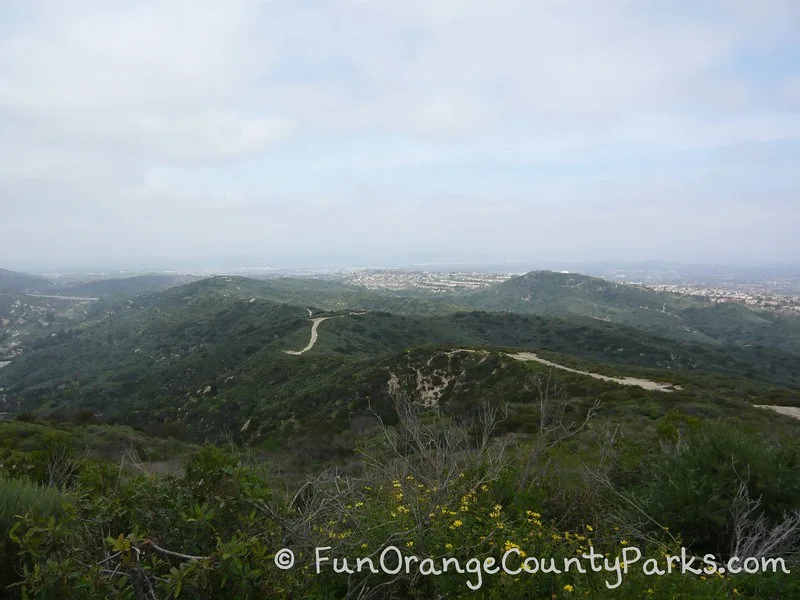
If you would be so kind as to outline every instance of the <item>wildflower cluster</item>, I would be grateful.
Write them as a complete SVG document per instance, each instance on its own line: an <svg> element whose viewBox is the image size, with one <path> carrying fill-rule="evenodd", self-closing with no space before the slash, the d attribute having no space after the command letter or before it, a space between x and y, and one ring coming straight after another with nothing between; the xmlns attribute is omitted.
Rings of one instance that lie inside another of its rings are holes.
<svg viewBox="0 0 800 600"><path fill-rule="evenodd" d="M551 564L564 564L564 560L580 561L587 553L594 552L612 560L635 543L615 527L604 528L589 522L570 528L558 528L535 506L504 505L494 493L490 482L468 485L465 477L459 477L451 488L421 483L414 475L405 475L382 485L364 485L358 498L349 503L340 518L319 525L319 532L337 544L328 544L343 556L376 556L390 544L411 556L441 560L451 556L453 560L466 561L472 558L493 559L497 565L505 558L515 569L527 561L540 566L542 577L503 573L486 586L495 587L507 597L559 597L582 597L591 590L604 589L606 576L574 570L549 571ZM633 574L626 577L625 586L631 597L650 598L665 594L666 587L675 588L675 578L660 579ZM456 577L436 577L435 584L443 594L459 597L463 590L463 580ZM673 554L679 550L680 539L671 540L667 543L646 548L654 556ZM681 586L710 584L719 585L724 577L702 577Z"/></svg>

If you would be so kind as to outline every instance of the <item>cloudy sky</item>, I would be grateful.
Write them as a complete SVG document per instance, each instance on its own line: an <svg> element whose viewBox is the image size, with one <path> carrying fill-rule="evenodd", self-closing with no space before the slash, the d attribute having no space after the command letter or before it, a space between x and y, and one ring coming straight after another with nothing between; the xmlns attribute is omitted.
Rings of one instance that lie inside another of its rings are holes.
<svg viewBox="0 0 800 600"><path fill-rule="evenodd" d="M335 260L372 264L394 257L437 260L634 261L656 259L696 262L800 262L800 7L798 0L230 0L1 0L0 5L0 266L35 268L104 264L176 264L192 261L236 261L253 265Z"/></svg>

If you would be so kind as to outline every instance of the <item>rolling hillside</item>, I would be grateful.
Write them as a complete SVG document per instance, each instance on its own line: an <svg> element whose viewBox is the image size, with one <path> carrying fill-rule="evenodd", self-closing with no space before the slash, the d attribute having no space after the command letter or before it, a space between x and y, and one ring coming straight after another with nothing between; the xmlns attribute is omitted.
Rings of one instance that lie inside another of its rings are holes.
<svg viewBox="0 0 800 600"><path fill-rule="evenodd" d="M53 284L45 278L24 273L7 270L0 268L0 291L12 292L35 291L43 291L51 288Z"/></svg>
<svg viewBox="0 0 800 600"><path fill-rule="evenodd" d="M415 501L427 502L418 527L423 536L438 526L438 542L478 549L485 531L502 527L496 545L510 544L549 522L543 540L609 535L609 548L677 535L695 553L727 551L742 473L753 473L747 488L772 523L782 523L797 506L800 422L773 409L800 406L800 363L796 354L765 345L738 345L719 339L685 341L654 331L579 314L588 307L544 315L453 308L455 303L368 292L328 282L215 278L133 297L114 296L83 304L81 320L54 319L46 334L24 341L24 351L0 371L0 508L5 507L0 532L7 535L25 509L38 507L37 530L56 537L36 565L94 552L85 534L101 523L111 542L136 544L142 554L168 547L174 562L159 567L176 578L191 564L207 560L209 573L231 560L251 560L250 545L267 531L276 532L268 547L348 543L350 533L327 530L344 519L355 537L348 549L380 548L413 514ZM0 572L12 584L28 556L7 542L0 546ZM632 299L625 289L601 301L624 314ZM264 545L255 579L275 571L271 551ZM783 583L775 582L776 595L764 595L762 584L747 598L787 598ZM724 325L748 315L736 312L718 319L719 335L737 333ZM671 587L666 597L700 597L694 590ZM105 547L83 563L117 560ZM406 548L425 548L425 537L402 542ZM650 597L651 578L639 588L636 597ZM460 541L454 535L474 527L473 539ZM642 511L658 518L642 530ZM315 521L306 521L328 503L332 507ZM387 527L386 535L370 538L376 527ZM621 495L633 506L620 513ZM750 579L736 579L736 591Z"/></svg>
<svg viewBox="0 0 800 600"><path fill-rule="evenodd" d="M639 286L623 284L578 274L535 271L479 291L460 294L447 298L449 302L474 309L528 314L587 317L642 329L683 341L739 346L751 344L769 346L800 355L800 317L781 316L770 312L753 310L736 303L716 304L705 299L649 290Z"/></svg>
<svg viewBox="0 0 800 600"><path fill-rule="evenodd" d="M58 293L62 295L73 296L97 297L116 296L132 296L147 292L160 291L188 283L199 278L186 275L168 275L150 274L123 278L103 279L71 284L64 287L60 287Z"/></svg>
<svg viewBox="0 0 800 600"><path fill-rule="evenodd" d="M688 395L724 377L727 397L745 398L760 393L760 404L794 404L800 383L800 369L796 356L770 347L729 347L718 343L683 343L637 329L591 319L480 312L414 316L387 312L323 311L255 297L275 292L261 281L215 278L129 299L105 300L92 305L93 317L81 327L68 328L44 339L0 371L0 388L4 388L2 411L34 410L41 412L78 407L91 409L105 418L142 426L178 420L197 437L214 436L257 414L261 433L297 432L316 422L319 426L343 431L368 396L386 399L387 371L410 350L433 353L462 348L502 351L536 351L564 362L589 360L596 372L630 375L644 373L661 381L689 381ZM311 314L333 317L319 324L317 341L309 351L297 357L285 353L307 346L311 332ZM505 393L521 383L512 377L502 387Z"/></svg>

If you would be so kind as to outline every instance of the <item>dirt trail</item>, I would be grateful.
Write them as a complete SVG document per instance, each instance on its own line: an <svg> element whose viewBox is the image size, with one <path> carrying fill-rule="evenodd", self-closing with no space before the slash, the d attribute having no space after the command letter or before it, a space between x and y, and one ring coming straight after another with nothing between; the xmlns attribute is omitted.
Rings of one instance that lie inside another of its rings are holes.
<svg viewBox="0 0 800 600"><path fill-rule="evenodd" d="M579 370L555 363L539 357L534 352L520 352L515 354L505 353L508 357L522 361L533 361L562 370L624 385L634 385L649 390L668 392L682 390L681 386L672 384L655 382L648 380L630 377L617 378ZM758 408L768 409L791 418L800 420L800 407L796 407L776 405L752 405ZM470 349L456 349L446 353L450 355L461 352L489 354L485 351Z"/></svg>
<svg viewBox="0 0 800 600"><path fill-rule="evenodd" d="M92 302L99 301L100 297L86 297L72 296L54 295L50 295L34 293L28 293L27 296L32 297L50 299L54 299L76 301L83 301Z"/></svg>
<svg viewBox="0 0 800 600"><path fill-rule="evenodd" d="M753 405L759 408L763 408L767 409L772 410L780 414L791 417L796 419L800 419L800 408L796 407L783 406L775 405Z"/></svg>
<svg viewBox="0 0 800 600"><path fill-rule="evenodd" d="M681 387L673 384L655 382L648 380L630 377L619 378L578 370L555 363L539 357L534 352L521 352L514 354L506 354L510 357L522 361L534 361L549 366L570 372L589 376L601 380L613 382L624 385L632 385L641 387L647 390L670 392L681 389Z"/></svg>
<svg viewBox="0 0 800 600"><path fill-rule="evenodd" d="M300 355L312 349L316 343L318 338L318 326L324 321L333 318L339 318L346 315L335 315L337 316L319 317L312 319L311 337L309 342L306 347L298 351L285 350L284 352L291 355ZM350 312L349 315L361 315L366 314L365 312ZM307 309L311 315L310 309Z"/></svg>
<svg viewBox="0 0 800 600"><path fill-rule="evenodd" d="M316 342L318 338L318 328L320 323L333 317L319 317L313 319L312 322L311 337L309 342L306 347L299 351L295 351L285 350L284 352L291 355L300 355L312 349Z"/></svg>

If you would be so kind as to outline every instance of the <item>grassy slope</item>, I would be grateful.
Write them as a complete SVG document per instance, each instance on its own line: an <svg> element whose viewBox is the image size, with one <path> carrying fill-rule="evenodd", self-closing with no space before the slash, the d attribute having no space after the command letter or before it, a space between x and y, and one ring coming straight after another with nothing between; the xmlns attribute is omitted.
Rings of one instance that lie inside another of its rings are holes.
<svg viewBox="0 0 800 600"><path fill-rule="evenodd" d="M593 318L649 330L681 341L735 345L757 344L769 346L800 355L800 319L767 312L755 311L741 304L716 304L703 299L650 290L637 286L620 284L582 275L539 271L529 273L483 290L455 295L448 298L451 302L483 310L515 312L525 314L588 316Z"/></svg>
<svg viewBox="0 0 800 600"><path fill-rule="evenodd" d="M797 404L796 394L784 386L800 387L797 357L765 347L736 348L720 344L683 343L631 328L595 320L478 312L415 316L375 312L355 316L346 311L314 314L335 316L320 325L317 346L302 356L289 356L282 351L301 349L308 342L311 326L306 308L260 298L276 294L270 283L240 278L215 278L132 299L104 301L93 307L93 321L84 328L50 338L0 372L0 387L6 387L6 410L38 409L45 411L67 407L87 407L107 417L142 425L180 418L197 437L220 436L225 428L236 431L251 417L258 419L253 428L265 433L347 429L352 415L371 397L384 400L388 371L412 347L472 348L521 349L560 353L559 363L591 361L600 373L633 375L639 372L659 381L689 382L692 389L715 386L730 398L768 403ZM333 295L342 289L332 282L315 282L311 294L321 287ZM286 280L283 290L295 286L294 294L306 293L298 280ZM504 393L519 382L512 378Z"/></svg>
<svg viewBox="0 0 800 600"><path fill-rule="evenodd" d="M0 462L6 462L12 457L42 450L55 442L61 443L72 449L77 455L85 455L92 458L109 460L117 462L132 448L144 461L156 461L177 458L187 454L192 449L191 445L172 439L160 439L149 436L128 426L114 426L102 424L87 424L59 423L52 421L42 422L0 421Z"/></svg>
<svg viewBox="0 0 800 600"><path fill-rule="evenodd" d="M184 286L183 291L189 293L215 291L220 294L247 299L256 298L311 308L317 311L342 311L350 309L377 311L382 310L400 314L421 315L443 314L452 313L460 308L437 298L402 296L395 293L369 290L359 286L334 281L289 277L258 280L241 277L217 277L199 282L191 286Z"/></svg>
<svg viewBox="0 0 800 600"><path fill-rule="evenodd" d="M58 290L58 294L70 296L100 297L107 296L128 296L167 289L188 283L198 278L188 276L162 275L154 274L122 278L106 279L71 284Z"/></svg>
<svg viewBox="0 0 800 600"><path fill-rule="evenodd" d="M32 289L40 290L47 289L53 284L45 278L24 273L4 269L0 268L0 290L20 292Z"/></svg>

